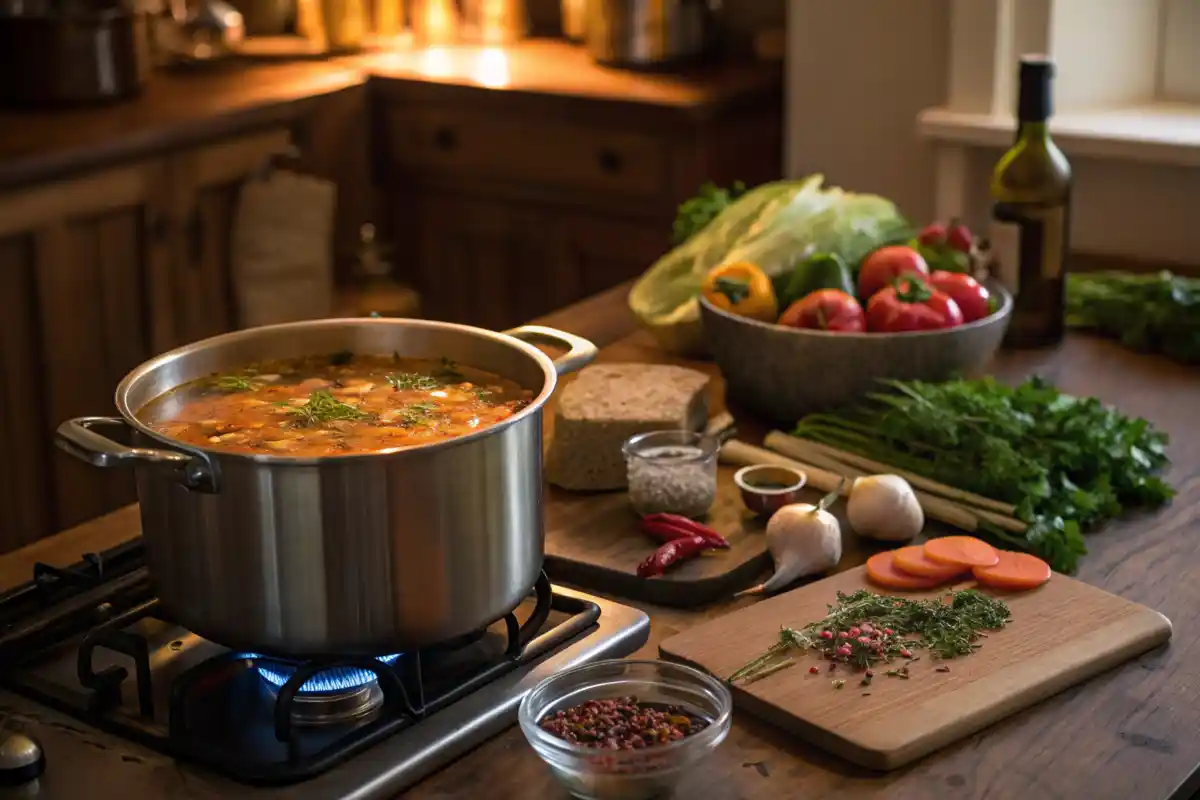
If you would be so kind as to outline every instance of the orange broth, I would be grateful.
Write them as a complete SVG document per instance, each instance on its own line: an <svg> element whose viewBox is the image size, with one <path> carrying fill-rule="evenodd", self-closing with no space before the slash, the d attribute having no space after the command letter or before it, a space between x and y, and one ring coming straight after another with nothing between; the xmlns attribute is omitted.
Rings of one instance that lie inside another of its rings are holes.
<svg viewBox="0 0 1200 800"><path fill-rule="evenodd" d="M530 401L532 393L509 380L481 370L443 361L345 353L331 355L259 362L230 374L215 375L182 385L147 404L137 415L154 430L186 444L222 451L311 457L370 453L452 439L490 426L510 417Z"/></svg>

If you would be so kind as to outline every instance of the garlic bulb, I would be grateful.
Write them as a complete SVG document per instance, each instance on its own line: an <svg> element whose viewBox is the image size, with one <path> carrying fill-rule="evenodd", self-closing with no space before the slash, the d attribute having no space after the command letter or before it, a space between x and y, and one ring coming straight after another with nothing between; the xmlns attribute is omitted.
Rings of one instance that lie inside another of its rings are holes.
<svg viewBox="0 0 1200 800"><path fill-rule="evenodd" d="M830 570L838 564L842 555L842 541L839 521L825 509L839 496L835 490L815 505L803 503L784 506L771 516L766 528L767 545L775 565L775 572L766 582L737 594L769 594L780 590L799 578Z"/></svg>
<svg viewBox="0 0 1200 800"><path fill-rule="evenodd" d="M847 518L853 530L861 536L883 541L896 542L911 541L922 531L924 524L924 512L910 484L900 476L890 474L863 477L856 479L850 491L847 509Z"/></svg>

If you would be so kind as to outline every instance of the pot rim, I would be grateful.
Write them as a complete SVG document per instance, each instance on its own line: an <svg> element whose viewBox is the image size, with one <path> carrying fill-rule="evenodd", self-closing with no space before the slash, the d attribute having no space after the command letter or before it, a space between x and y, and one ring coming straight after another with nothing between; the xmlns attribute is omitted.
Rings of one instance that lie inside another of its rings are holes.
<svg viewBox="0 0 1200 800"><path fill-rule="evenodd" d="M463 445L497 433L539 413L557 386L557 372L551 358L532 345L510 335L472 326L441 321L405 318L352 318L308 320L261 326L226 333L188 343L154 357L131 370L118 384L114 398L117 410L128 425L138 432L168 447L187 453L201 453L210 458L280 466L311 466L330 463L346 463L429 452ZM130 408L127 399L132 387L162 365L204 349L229 342L253 338L265 331L342 327L347 325L437 328L486 338L516 349L533 359L542 369L544 380L541 392L522 409L507 419L471 433L440 441L364 453L355 453L314 457L261 453L241 453L186 444L166 436L143 423Z"/></svg>

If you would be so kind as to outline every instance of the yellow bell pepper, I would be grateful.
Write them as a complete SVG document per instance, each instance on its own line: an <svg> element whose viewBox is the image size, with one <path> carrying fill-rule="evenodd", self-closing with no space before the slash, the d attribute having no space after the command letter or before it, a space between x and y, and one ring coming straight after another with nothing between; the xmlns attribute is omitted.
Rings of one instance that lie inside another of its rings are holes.
<svg viewBox="0 0 1200 800"><path fill-rule="evenodd" d="M775 322L778 317L778 303L771 280L761 269L747 261L717 266L709 272L702 286L702 295L714 306L734 314L766 322Z"/></svg>

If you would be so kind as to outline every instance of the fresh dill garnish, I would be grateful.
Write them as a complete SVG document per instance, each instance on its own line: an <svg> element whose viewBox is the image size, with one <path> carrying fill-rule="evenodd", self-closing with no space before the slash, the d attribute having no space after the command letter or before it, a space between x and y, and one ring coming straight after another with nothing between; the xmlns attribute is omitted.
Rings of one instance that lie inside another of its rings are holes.
<svg viewBox="0 0 1200 800"><path fill-rule="evenodd" d="M402 410L399 421L402 426L409 427L426 424L430 416L437 408L436 403L424 402L420 402L407 405Z"/></svg>
<svg viewBox="0 0 1200 800"><path fill-rule="evenodd" d="M459 368L456 362L448 358L442 357L439 368L437 371L437 375L447 381L462 381L465 377Z"/></svg>
<svg viewBox="0 0 1200 800"><path fill-rule="evenodd" d="M254 391L261 385L249 375L222 375L214 379L213 384L218 390L229 392Z"/></svg>
<svg viewBox="0 0 1200 800"><path fill-rule="evenodd" d="M327 391L319 390L311 393L307 403L300 405L280 404L285 407L288 413L298 417L297 423L309 426L337 420L357 421L366 419L371 415L353 406L340 401Z"/></svg>
<svg viewBox="0 0 1200 800"><path fill-rule="evenodd" d="M440 381L432 376L415 373L401 373L386 376L387 381L395 391L410 390L426 391L435 389L442 385Z"/></svg>
<svg viewBox="0 0 1200 800"><path fill-rule="evenodd" d="M330 365L335 366L343 366L351 363L354 359L354 353L347 350L343 350L331 354L329 360Z"/></svg>
<svg viewBox="0 0 1200 800"><path fill-rule="evenodd" d="M980 646L977 641L985 631L1002 629L1010 620L1010 611L1005 603L973 589L951 592L937 598L917 599L881 595L862 589L848 595L838 591L836 605L830 605L827 617L798 629L782 626L777 643L729 676L729 681L754 680L776 671L781 662L789 662L796 651L817 650L833 663L842 663L863 669L898 658L913 660L912 649L925 648L935 659L950 659L969 654ZM884 673L892 677L909 678L908 667L904 666Z"/></svg>

